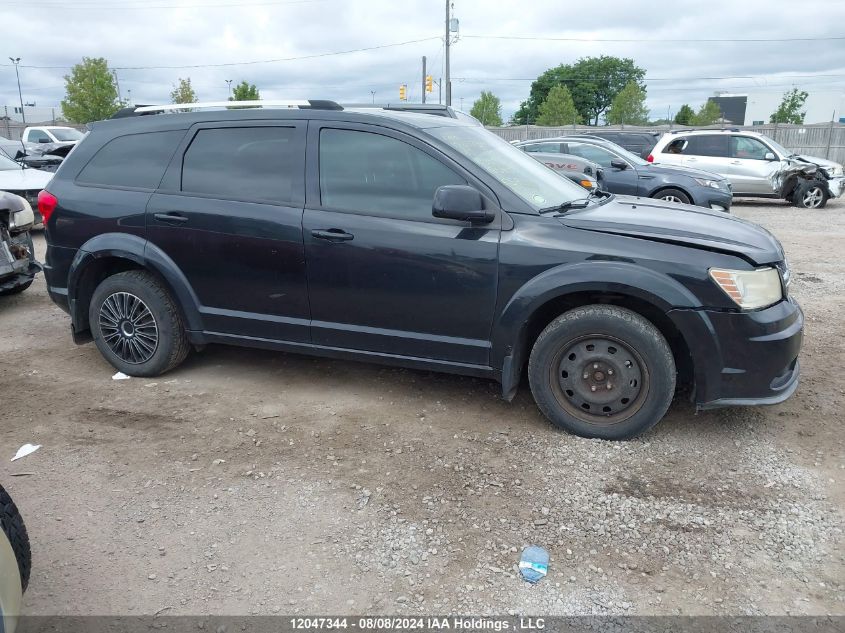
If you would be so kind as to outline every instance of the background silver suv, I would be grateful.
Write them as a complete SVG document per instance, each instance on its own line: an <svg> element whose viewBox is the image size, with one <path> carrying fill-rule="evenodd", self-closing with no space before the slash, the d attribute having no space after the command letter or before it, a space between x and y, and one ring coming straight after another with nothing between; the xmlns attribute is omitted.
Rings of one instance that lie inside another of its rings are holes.
<svg viewBox="0 0 845 633"><path fill-rule="evenodd" d="M841 196L845 187L842 165L822 158L798 155L784 148L770 138L754 132L734 130L688 130L665 134L657 143L648 158L649 162L694 167L722 175L731 181L734 196L785 198L802 207L817 208L823 207L828 198Z"/></svg>

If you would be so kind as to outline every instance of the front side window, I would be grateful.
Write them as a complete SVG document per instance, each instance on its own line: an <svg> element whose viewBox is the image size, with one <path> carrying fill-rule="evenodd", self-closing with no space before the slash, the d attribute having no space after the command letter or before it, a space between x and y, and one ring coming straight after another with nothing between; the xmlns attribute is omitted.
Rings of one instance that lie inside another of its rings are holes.
<svg viewBox="0 0 845 633"><path fill-rule="evenodd" d="M333 209L364 212L370 214L421 220L432 220L432 205L435 192L442 185L466 185L466 180L444 164L422 151L402 141L378 134L354 130L322 129L320 136L319 159L321 199L322 206Z"/></svg>
<svg viewBox="0 0 845 633"><path fill-rule="evenodd" d="M303 157L300 144L295 142L296 127L259 127L235 127L200 130L191 143L184 157L182 173L182 192L208 195L225 199L268 201L278 203L293 202L295 184L301 181L303 170Z"/></svg>
<svg viewBox="0 0 845 633"><path fill-rule="evenodd" d="M733 157L739 159L765 160L765 155L772 152L768 147L758 140L753 138L737 136L731 136L731 147Z"/></svg>
<svg viewBox="0 0 845 633"><path fill-rule="evenodd" d="M82 183L123 187L154 189L158 187L168 163L185 131L165 131L129 135L114 138L103 146L80 172L77 181Z"/></svg>

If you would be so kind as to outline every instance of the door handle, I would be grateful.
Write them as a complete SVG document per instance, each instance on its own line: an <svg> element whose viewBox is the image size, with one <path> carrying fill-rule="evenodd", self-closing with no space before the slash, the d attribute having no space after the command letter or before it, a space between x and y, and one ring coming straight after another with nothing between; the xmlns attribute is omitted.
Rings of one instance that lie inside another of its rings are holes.
<svg viewBox="0 0 845 633"><path fill-rule="evenodd" d="M186 217L177 213L171 213L155 213L154 218L159 221L170 224L183 224L188 222L188 217Z"/></svg>
<svg viewBox="0 0 845 633"><path fill-rule="evenodd" d="M354 235L346 232L341 229L332 228L334 229L322 230L312 230L311 234L314 238L324 240L336 242L345 241L349 241L353 239Z"/></svg>
<svg viewBox="0 0 845 633"><path fill-rule="evenodd" d="M734 160L730 162L731 163L729 164L738 165L742 164L740 160Z"/></svg>

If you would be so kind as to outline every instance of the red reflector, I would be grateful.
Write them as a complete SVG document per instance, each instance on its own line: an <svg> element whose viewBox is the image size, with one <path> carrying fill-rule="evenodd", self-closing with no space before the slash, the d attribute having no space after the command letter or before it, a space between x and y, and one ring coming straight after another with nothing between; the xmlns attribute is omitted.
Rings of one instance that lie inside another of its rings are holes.
<svg viewBox="0 0 845 633"><path fill-rule="evenodd" d="M652 154L649 154L646 159L648 163L649 162L652 163L654 162L654 158Z"/></svg>
<svg viewBox="0 0 845 633"><path fill-rule="evenodd" d="M41 190L38 195L38 209L43 219L43 224L46 226L50 218L58 203L57 197L45 190Z"/></svg>

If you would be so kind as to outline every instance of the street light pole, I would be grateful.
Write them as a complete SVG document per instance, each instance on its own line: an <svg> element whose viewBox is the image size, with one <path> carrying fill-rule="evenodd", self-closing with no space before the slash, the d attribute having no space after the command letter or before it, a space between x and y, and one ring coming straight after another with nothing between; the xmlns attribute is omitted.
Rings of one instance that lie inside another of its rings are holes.
<svg viewBox="0 0 845 633"><path fill-rule="evenodd" d="M24 108L20 83L20 80L18 66L20 61L19 57L15 58L9 57L10 60L15 66L17 81L21 110L22 122L26 123Z"/></svg>
<svg viewBox="0 0 845 633"><path fill-rule="evenodd" d="M232 82L231 78L224 81L227 83L228 88L229 100L231 100L232 96L232 90L231 86Z"/></svg>
<svg viewBox="0 0 845 633"><path fill-rule="evenodd" d="M372 100L373 105L375 101L375 97L376 91L372 90L371 90Z"/></svg>
<svg viewBox="0 0 845 633"><path fill-rule="evenodd" d="M450 4L451 0L446 0L445 34L445 45L444 68L445 95L446 105L451 107L451 94L450 71Z"/></svg>

